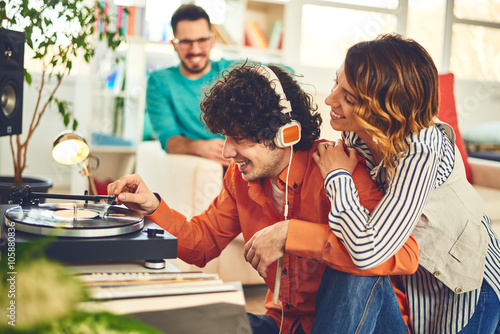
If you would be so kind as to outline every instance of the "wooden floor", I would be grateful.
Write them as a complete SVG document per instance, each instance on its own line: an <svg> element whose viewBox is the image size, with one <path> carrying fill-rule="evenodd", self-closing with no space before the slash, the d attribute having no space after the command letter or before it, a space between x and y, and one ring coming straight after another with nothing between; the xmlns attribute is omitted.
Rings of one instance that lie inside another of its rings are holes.
<svg viewBox="0 0 500 334"><path fill-rule="evenodd" d="M246 304L246 311L251 313L260 314L264 314L266 310L264 306L265 297L268 289L266 285L244 285L243 288Z"/></svg>

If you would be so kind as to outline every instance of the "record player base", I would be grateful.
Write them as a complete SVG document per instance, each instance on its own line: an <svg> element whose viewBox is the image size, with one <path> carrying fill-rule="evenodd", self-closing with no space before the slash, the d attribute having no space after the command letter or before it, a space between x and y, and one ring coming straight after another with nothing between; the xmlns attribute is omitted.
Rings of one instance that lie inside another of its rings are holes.
<svg viewBox="0 0 500 334"><path fill-rule="evenodd" d="M44 250L45 254L48 258L67 263L90 262L128 261L139 260L149 260L172 259L177 257L177 239L169 233L165 231L155 224L146 219L142 230L126 234L109 237L96 237L88 238L66 237L50 237L17 231L15 237L16 247L21 247L29 245L31 243L38 243L42 241L49 241L48 238L52 238ZM4 234L6 228L5 223L4 212L9 208L14 207L14 205L0 205L2 233ZM150 237L144 232L150 228L161 230L164 234Z"/></svg>

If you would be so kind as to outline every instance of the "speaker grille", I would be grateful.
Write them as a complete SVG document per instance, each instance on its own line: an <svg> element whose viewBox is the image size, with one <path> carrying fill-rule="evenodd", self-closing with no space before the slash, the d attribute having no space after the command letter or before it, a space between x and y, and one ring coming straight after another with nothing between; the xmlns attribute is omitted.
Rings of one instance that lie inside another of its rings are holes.
<svg viewBox="0 0 500 334"><path fill-rule="evenodd" d="M9 82L3 87L0 93L1 95L1 104L3 113L6 117L10 118L14 115L18 101L17 98L18 93L17 93L13 83Z"/></svg>
<svg viewBox="0 0 500 334"><path fill-rule="evenodd" d="M0 28L0 92L1 102L0 123L0 136L19 134L22 132L22 106L23 94L24 72L24 53L25 33Z"/></svg>

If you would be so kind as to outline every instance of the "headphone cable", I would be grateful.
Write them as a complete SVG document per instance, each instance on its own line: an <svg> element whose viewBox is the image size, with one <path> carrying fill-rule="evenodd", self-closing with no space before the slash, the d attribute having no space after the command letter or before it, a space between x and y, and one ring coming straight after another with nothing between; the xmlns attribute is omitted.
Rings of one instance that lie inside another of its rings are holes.
<svg viewBox="0 0 500 334"><path fill-rule="evenodd" d="M281 279L282 268L283 262L283 257L278 259L277 270L276 274L274 291L273 298L273 304L274 304L280 307L282 314L281 318L279 334L281 334L282 330L283 323L284 317L284 311L282 306L279 302L279 294ZM289 147L291 147L290 158L287 172L286 176L285 187L285 200L284 215L284 219L287 220L288 216L288 183L291 166L292 159L293 155L293 145Z"/></svg>

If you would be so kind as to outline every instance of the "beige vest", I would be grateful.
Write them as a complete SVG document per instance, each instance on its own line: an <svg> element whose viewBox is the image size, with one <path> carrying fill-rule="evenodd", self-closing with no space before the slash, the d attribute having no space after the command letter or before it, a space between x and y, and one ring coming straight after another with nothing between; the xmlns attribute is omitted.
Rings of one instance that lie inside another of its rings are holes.
<svg viewBox="0 0 500 334"><path fill-rule="evenodd" d="M457 147L455 145L455 162L453 170L447 180L440 186L432 191L431 195L415 228L413 234L419 246L419 264L432 274L448 287L457 293L466 292L480 288L484 277L485 261L488 244L488 234L481 222L483 215L484 203L480 197L466 179L463 161ZM451 127L445 123L441 123L452 143L455 144L455 135Z"/></svg>

